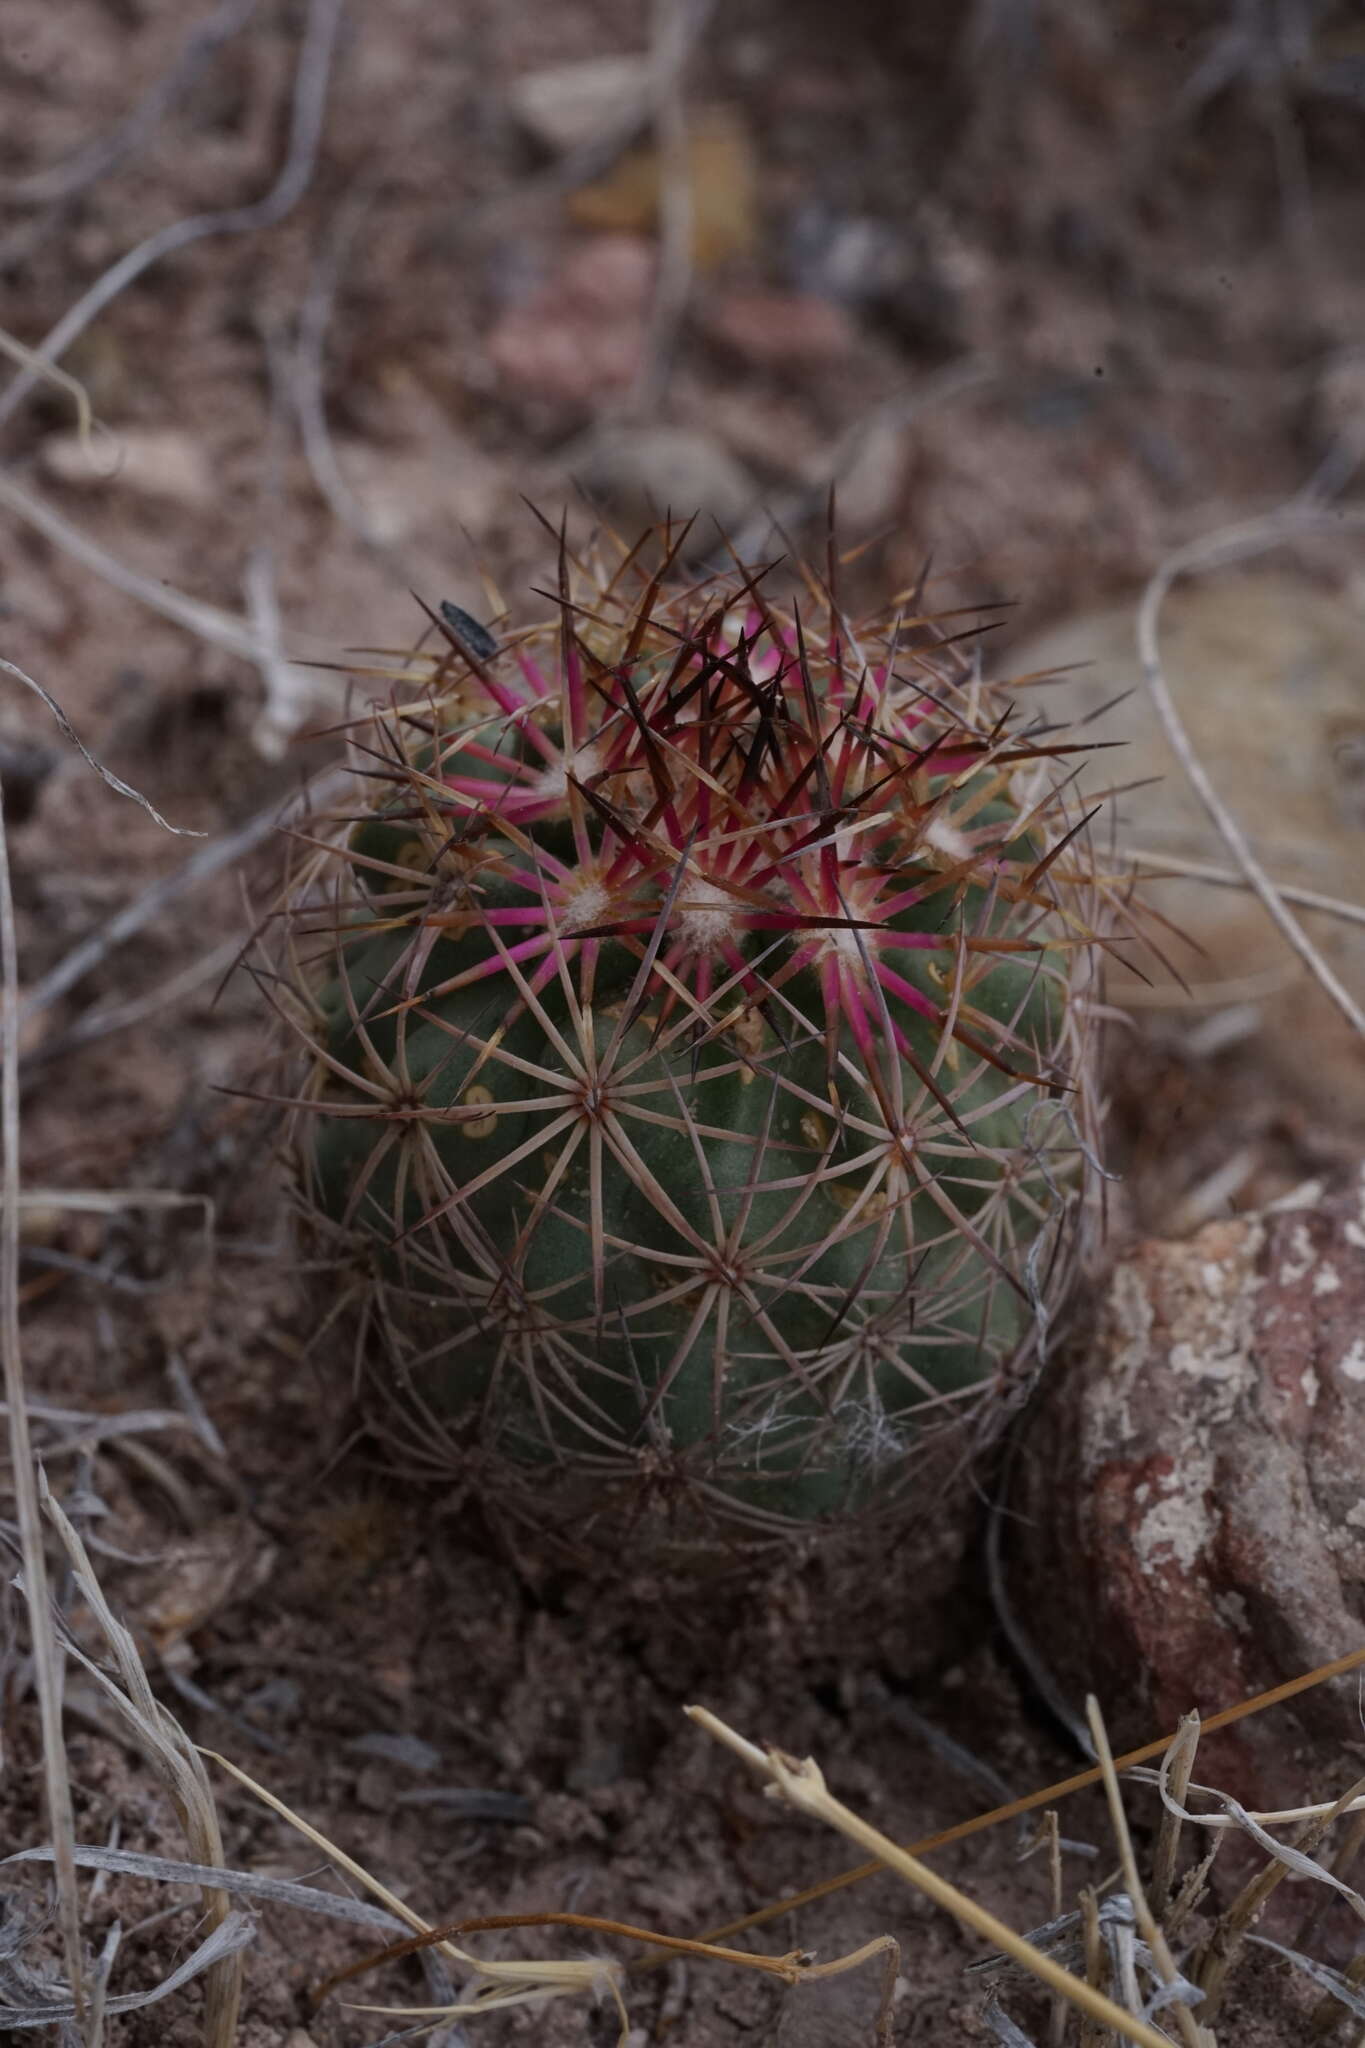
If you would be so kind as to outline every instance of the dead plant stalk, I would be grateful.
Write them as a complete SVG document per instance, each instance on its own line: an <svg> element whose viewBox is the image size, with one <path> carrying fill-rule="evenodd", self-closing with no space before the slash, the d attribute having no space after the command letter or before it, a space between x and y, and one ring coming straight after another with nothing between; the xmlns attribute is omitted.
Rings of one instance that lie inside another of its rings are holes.
<svg viewBox="0 0 1365 2048"><path fill-rule="evenodd" d="M66 1966L78 2022L85 2028L91 2017L83 1961L75 1855L74 1816L62 1725L61 1666L50 1603L37 1474L30 1437L20 1342L19 1311L20 1142L18 955L3 806L0 792L0 1128L3 1144L0 1190L0 1336L14 1488L42 1736L48 1817L53 1841L59 1917Z"/></svg>
<svg viewBox="0 0 1365 2048"><path fill-rule="evenodd" d="M1136 2015L1129 2013L1032 1945L992 1913L908 1853L830 1794L815 1759L796 1760L775 1749L765 1750L748 1741L704 1707L685 1708L691 1720L767 1779L773 1789L793 1806L868 1849L877 1860L1006 1955L1052 1991L1066 1998L1076 2010L1097 2020L1137 2048L1169 2048L1169 2038Z"/></svg>

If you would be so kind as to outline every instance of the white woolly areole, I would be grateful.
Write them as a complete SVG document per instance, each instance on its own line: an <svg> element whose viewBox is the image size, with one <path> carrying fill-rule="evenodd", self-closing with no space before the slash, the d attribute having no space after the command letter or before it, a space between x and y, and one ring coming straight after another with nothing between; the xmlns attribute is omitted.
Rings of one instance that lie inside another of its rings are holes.
<svg viewBox="0 0 1365 2048"><path fill-rule="evenodd" d="M600 922L608 909L610 899L607 888L599 878L590 874L584 877L562 908L559 921L562 929L571 932L587 929Z"/></svg>
<svg viewBox="0 0 1365 2048"><path fill-rule="evenodd" d="M924 838L934 848L956 862L966 860L972 854L972 845L968 838L946 818L939 814L930 818L924 829Z"/></svg>
<svg viewBox="0 0 1365 2048"><path fill-rule="evenodd" d="M586 781L602 767L597 742L590 741L577 751L572 757L548 766L537 779L534 785L537 795L557 799L567 796L570 774L579 783Z"/></svg>
<svg viewBox="0 0 1365 2048"><path fill-rule="evenodd" d="M715 884L701 877L688 876L684 879L675 908L676 923L689 948L697 952L712 952L734 933L736 925L734 904L728 894Z"/></svg>

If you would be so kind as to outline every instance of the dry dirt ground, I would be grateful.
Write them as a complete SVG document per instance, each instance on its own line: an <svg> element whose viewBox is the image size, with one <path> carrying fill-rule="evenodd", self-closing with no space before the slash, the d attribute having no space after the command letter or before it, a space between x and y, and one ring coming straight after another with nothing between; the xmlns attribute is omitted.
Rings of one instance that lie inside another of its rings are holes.
<svg viewBox="0 0 1365 2048"><path fill-rule="evenodd" d="M330 759L340 685L234 651L278 609L289 651L319 659L412 636L412 589L489 612L482 568L511 600L549 564L523 493L556 515L585 476L620 507L697 492L761 550L766 505L811 541L837 477L866 588L892 589L933 553L943 601L1008 602L993 650L1084 605L1131 597L1170 546L1305 487L1347 488L1365 440L1361 167L1365 136L1365 40L1353 5L978 0L973 7L745 0L692 17L698 45L671 114L710 134L692 196L710 231L660 285L648 157L623 179L600 135L561 155L528 133L517 81L559 62L648 47L648 12L614 1L220 5L200 20L169 0L4 0L0 8L0 327L33 345L126 250L196 215L225 218L143 268L65 354L115 441L73 448L70 393L43 385L0 428L0 652L54 692L88 744L177 824L221 839ZM595 1592L495 1550L442 1497L393 1482L346 1410L347 1368L290 1265L268 1115L246 1094L267 1076L262 1001L225 963L279 870L270 841L169 901L41 1007L24 1029L24 1172L30 1189L122 1191L107 1210L36 1209L25 1217L24 1350L32 1398L86 1416L178 1410L183 1424L107 1435L39 1416L51 1479L89 1534L108 1597L136 1632L157 1689L197 1741L227 1752L429 1916L563 1909L692 1933L843 1866L841 1845L771 1806L681 1719L687 1697L826 1765L834 1790L905 1840L993 1801L905 1720L906 1701L1021 1790L1073 1767L998 1640L973 1547L949 1607L925 1612L906 1558L887 1556L875 1622L833 1654L818 1572L750 1589L741 1621ZM32 698L7 682L0 721L23 987L29 991L193 851L93 779ZM1128 1217L1151 1225L1252 1132L1259 1163L1237 1197L1249 1205L1351 1149L1283 1089L1268 1117L1254 1039L1196 1064L1171 1034L1126 1045L1113 1082ZM987 2040L977 1944L884 1878L777 1923L764 1939L833 1956L888 1931L902 1944L891 2029L897 2043ZM640 1979L630 2009L643 2042L845 2044L873 2037L877 1966L795 1992L693 1960ZM383 2038L384 2022L310 2002L310 1987L364 1950L361 1936L272 1907L248 1956L241 2042L323 2048ZM70 1761L80 1838L183 1854L168 1801L73 1680ZM123 1922L114 1989L153 1984L194 1941L194 1895L120 1878L90 1893L89 1940ZM3 1843L42 1839L36 1716L15 1605L4 1648ZM1048 1917L1047 1869L1002 1828L939 1864L1020 1928ZM229 1864L302 1877L321 1859L241 1788L217 1778ZM1263 1960L1241 1981L1225 2038L1257 2048L1297 2034L1310 1993ZM473 2026L550 2041L613 2038L615 2010L579 2004ZM196 1986L108 2029L128 2046L202 2039ZM205 638L112 581L108 561L217 609ZM1102 1854L1066 1859L1068 1893L1112 1861L1101 1811L1077 1802L1062 1825ZM212 1249L199 1211L139 1208L149 1188L213 1201ZM411 2001L424 1981L411 1961L372 1981L376 1997ZM1349 541L1326 539L1314 573L1349 583ZM1344 1920L1324 1922L1323 1953L1350 1953ZM305 102L326 87L316 148ZM506 1795L472 1820L470 1791Z"/></svg>

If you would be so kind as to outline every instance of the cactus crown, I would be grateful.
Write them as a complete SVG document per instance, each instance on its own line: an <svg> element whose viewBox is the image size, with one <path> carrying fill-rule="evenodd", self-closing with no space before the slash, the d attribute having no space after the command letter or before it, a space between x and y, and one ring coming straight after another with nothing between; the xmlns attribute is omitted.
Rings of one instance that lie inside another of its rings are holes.
<svg viewBox="0 0 1365 2048"><path fill-rule="evenodd" d="M455 1461L504 1504L588 1525L621 1501L666 1506L675 1524L760 1534L911 1498L918 1447L950 1424L998 1416L1031 1359L1065 1271L1089 1109L1078 988L1108 890L1090 866L1053 735L1024 726L918 590L856 631L841 614L830 574L781 602L746 568L687 583L676 570L680 536L666 528L629 549L601 539L585 557L562 548L550 619L497 641L452 605L429 614L443 646L380 669L392 692L356 738L362 807L320 824L287 898L287 1009L307 1056L292 1104L300 1197L364 1300L368 1355L403 1399L408 1451L431 1469Z"/></svg>

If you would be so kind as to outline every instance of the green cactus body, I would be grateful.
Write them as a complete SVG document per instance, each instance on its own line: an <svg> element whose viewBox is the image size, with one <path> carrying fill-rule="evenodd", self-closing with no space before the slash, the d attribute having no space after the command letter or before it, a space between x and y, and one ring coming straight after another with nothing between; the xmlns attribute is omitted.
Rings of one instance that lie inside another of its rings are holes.
<svg viewBox="0 0 1365 2048"><path fill-rule="evenodd" d="M1088 960L1098 888L1040 771L1055 747L1029 743L928 620L850 637L826 600L818 642L740 579L671 596L657 577L631 596L621 572L588 600L565 584L561 618L488 661L453 631L450 650L376 725L387 772L361 821L340 825L296 887L299 1006L309 1060L294 1137L304 1200L330 1242L358 1267L377 1370L403 1394L410 1443L547 1519L586 1525L647 1501L686 1542L705 1527L750 1537L906 1505L924 1442L1007 1411L1058 1290L1079 1189L1086 1093L1074 990Z"/></svg>

